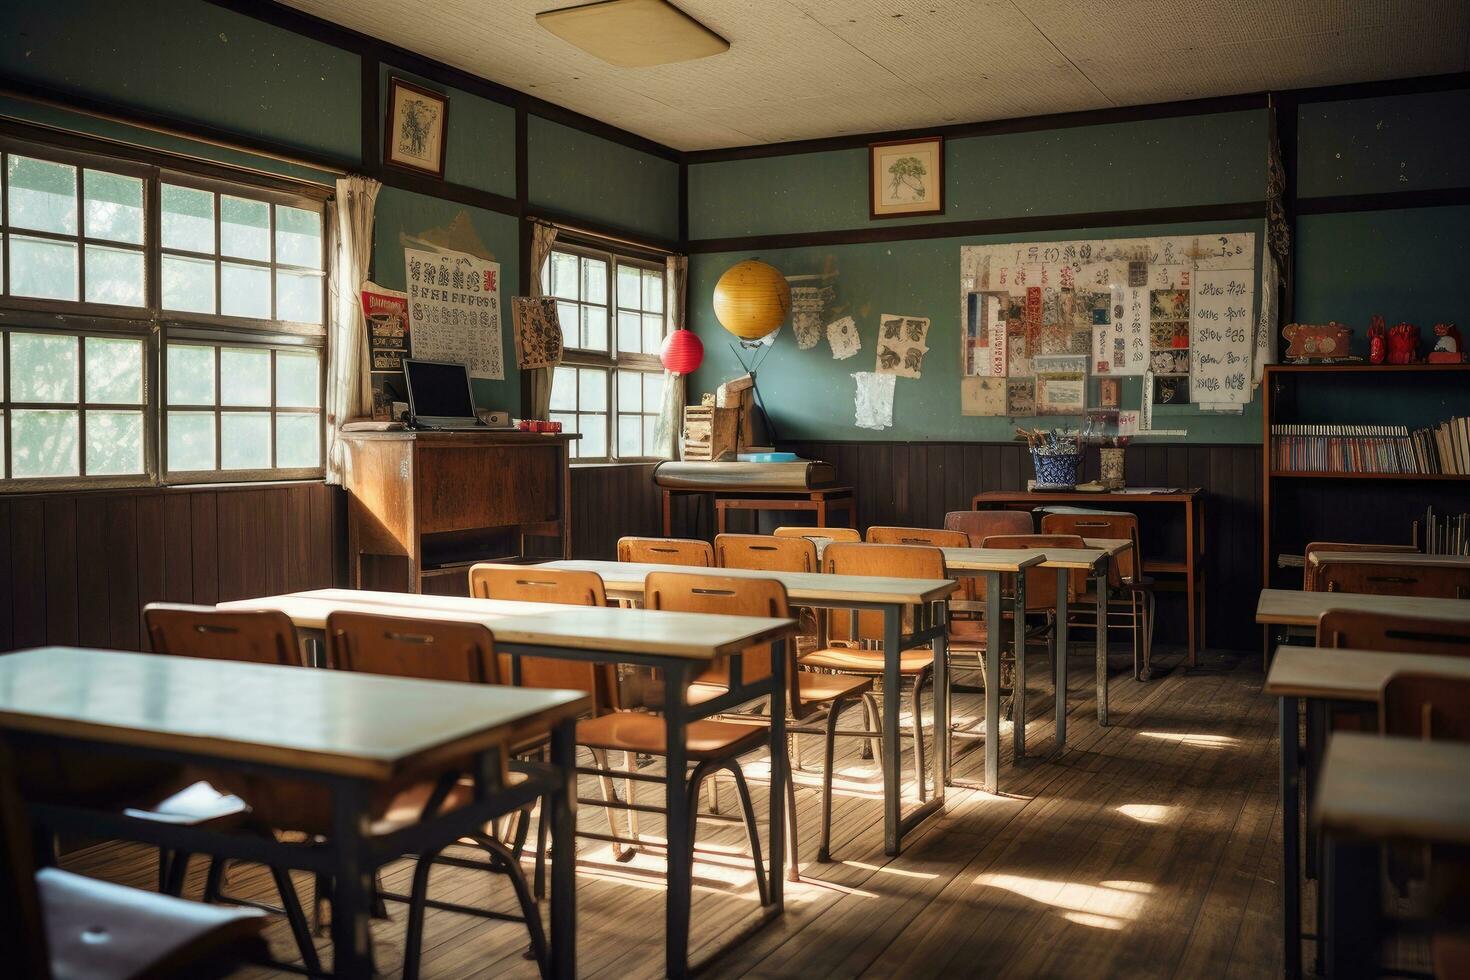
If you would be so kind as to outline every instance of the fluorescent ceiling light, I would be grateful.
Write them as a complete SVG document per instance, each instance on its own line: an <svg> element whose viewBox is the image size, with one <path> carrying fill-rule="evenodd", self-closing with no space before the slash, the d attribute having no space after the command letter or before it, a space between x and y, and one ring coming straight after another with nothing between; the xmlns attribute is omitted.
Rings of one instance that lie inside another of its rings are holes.
<svg viewBox="0 0 1470 980"><path fill-rule="evenodd" d="M598 2L538 13L535 18L543 28L597 58L620 67L644 67L693 60L721 53L729 49L729 42L665 0L605 0Z"/></svg>

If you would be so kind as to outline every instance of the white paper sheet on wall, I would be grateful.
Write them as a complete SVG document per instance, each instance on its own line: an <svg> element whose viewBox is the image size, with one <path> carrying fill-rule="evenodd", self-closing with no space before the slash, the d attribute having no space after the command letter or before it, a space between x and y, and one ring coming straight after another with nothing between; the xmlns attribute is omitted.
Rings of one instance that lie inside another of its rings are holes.
<svg viewBox="0 0 1470 980"><path fill-rule="evenodd" d="M500 308L500 264L460 252L404 248L411 337L414 358L467 364L471 377L496 380L505 379Z"/></svg>
<svg viewBox="0 0 1470 980"><path fill-rule="evenodd" d="M889 428L893 423L893 407L896 375L871 372L857 372L852 374L855 384L855 423L858 427L877 430Z"/></svg>
<svg viewBox="0 0 1470 980"><path fill-rule="evenodd" d="M854 317L848 316L839 319L827 325L826 331L833 358L837 360L842 360L852 357L861 350L861 340Z"/></svg>
<svg viewBox="0 0 1470 980"><path fill-rule="evenodd" d="M1243 404L1251 399L1252 362L1255 340L1251 314L1255 287L1254 278L1248 268L1196 271L1192 300L1193 310L1193 331L1190 363L1191 381L1191 400L1200 403Z"/></svg>

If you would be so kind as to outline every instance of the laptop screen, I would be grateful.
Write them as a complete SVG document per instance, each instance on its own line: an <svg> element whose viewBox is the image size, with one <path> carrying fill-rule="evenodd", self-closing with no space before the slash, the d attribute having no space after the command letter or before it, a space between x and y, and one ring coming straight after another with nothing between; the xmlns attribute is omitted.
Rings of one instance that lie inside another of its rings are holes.
<svg viewBox="0 0 1470 980"><path fill-rule="evenodd" d="M467 368L462 364L407 359L403 362L408 386L411 411L415 417L475 418L474 406L471 395Z"/></svg>

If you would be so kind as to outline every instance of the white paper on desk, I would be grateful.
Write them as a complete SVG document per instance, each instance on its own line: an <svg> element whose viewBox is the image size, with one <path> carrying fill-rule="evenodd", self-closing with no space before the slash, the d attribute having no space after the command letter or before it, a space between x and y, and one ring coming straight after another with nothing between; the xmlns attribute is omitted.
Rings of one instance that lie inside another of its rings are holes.
<svg viewBox="0 0 1470 980"><path fill-rule="evenodd" d="M879 430L891 427L893 420L893 405L896 375L871 372L858 372L852 374L856 384L855 397L855 423L858 427Z"/></svg>
<svg viewBox="0 0 1470 980"><path fill-rule="evenodd" d="M861 340L854 317L845 316L827 325L826 331L833 358L837 360L842 360L853 356L861 351Z"/></svg>

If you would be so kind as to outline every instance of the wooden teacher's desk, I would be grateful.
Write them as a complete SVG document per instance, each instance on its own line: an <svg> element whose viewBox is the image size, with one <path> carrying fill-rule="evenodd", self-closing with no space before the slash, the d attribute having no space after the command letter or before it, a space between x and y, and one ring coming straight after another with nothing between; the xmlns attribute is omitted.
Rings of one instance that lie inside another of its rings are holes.
<svg viewBox="0 0 1470 980"><path fill-rule="evenodd" d="M816 527L828 527L830 511L845 512L846 526L856 528L856 500L852 487L829 487L806 490L763 490L744 487L697 489L667 488L662 489L663 515L663 534L672 537L672 501L675 494L692 495L709 494L714 500L718 533L726 533L729 512L733 510L753 511L802 511L814 513Z"/></svg>
<svg viewBox="0 0 1470 980"><path fill-rule="evenodd" d="M1195 667L1198 648L1204 644L1206 605L1203 561L1205 552L1205 494L1197 488L1163 492L1119 491L1085 492L984 491L972 497L972 508L977 510L986 508L1029 509L1053 505L1062 505L1100 510L1125 510L1142 505L1168 505L1180 508L1184 529L1185 552L1179 557L1149 558L1145 547L1142 573L1152 575L1183 575L1184 594L1189 598L1187 605L1187 666Z"/></svg>

